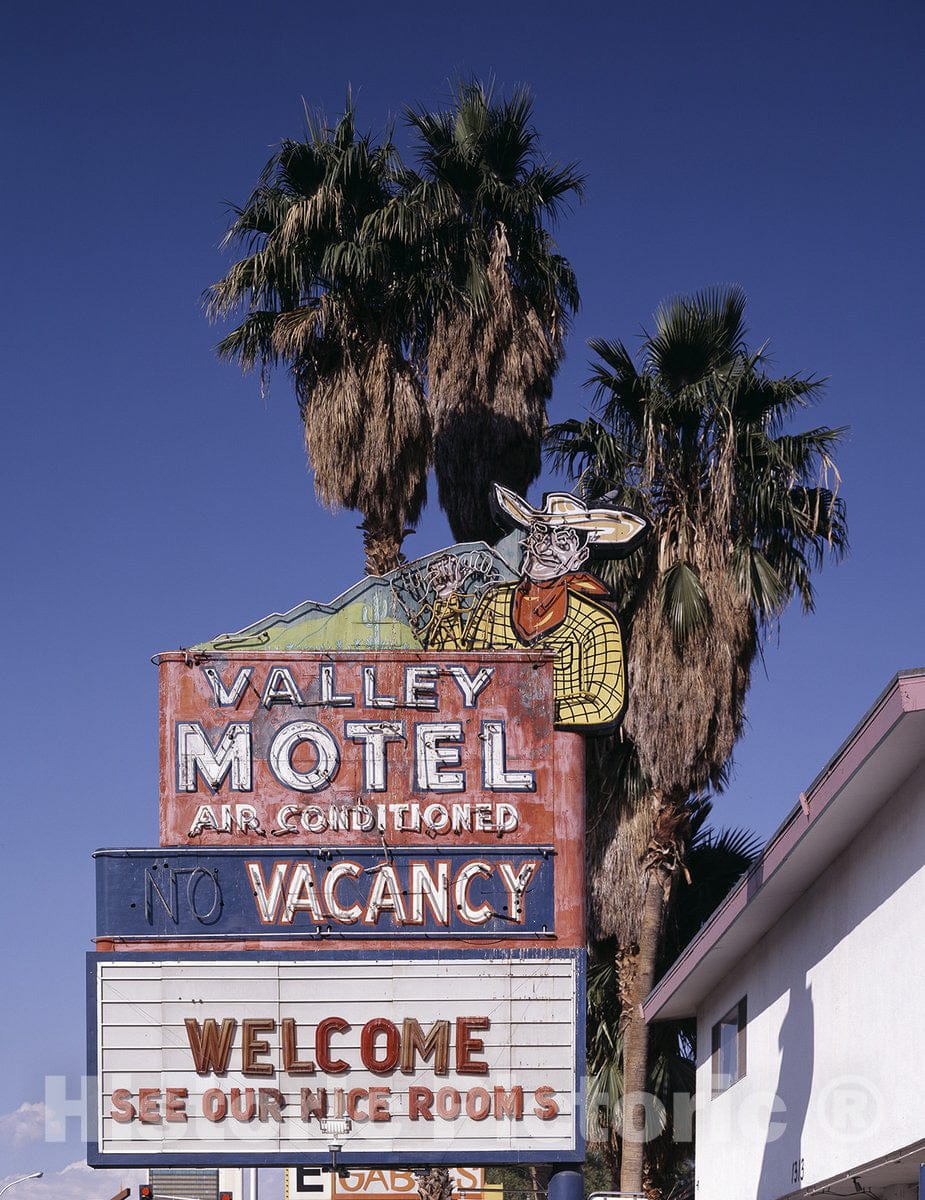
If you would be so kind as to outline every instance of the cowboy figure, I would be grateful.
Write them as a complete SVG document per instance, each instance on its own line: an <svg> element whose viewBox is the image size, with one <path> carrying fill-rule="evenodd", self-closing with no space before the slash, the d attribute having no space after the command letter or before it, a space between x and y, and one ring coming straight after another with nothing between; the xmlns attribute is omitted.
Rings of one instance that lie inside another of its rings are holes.
<svg viewBox="0 0 925 1200"><path fill-rule="evenodd" d="M526 530L520 580L486 588L464 620L459 560L450 554L432 563L430 578L436 593L432 618L423 637L428 649L495 650L543 647L554 651L555 724L556 728L604 732L619 723L625 703L625 674L621 634L616 615L602 602L610 593L598 578L580 569L591 554L620 558L632 550L644 534L649 522L628 510L607 506L592 508L570 493L547 493L541 510L533 507L515 493L495 483L495 503L502 517Z"/></svg>

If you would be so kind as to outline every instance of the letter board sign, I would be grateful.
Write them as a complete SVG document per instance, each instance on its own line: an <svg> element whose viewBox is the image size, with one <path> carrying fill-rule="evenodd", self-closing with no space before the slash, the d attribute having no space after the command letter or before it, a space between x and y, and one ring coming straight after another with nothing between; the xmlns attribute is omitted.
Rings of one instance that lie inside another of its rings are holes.
<svg viewBox="0 0 925 1200"><path fill-rule="evenodd" d="M98 1080L96 1132L87 1154L91 1165L133 1165L157 1156L159 1163L322 1165L330 1162L324 1119L350 1117L350 1133L337 1136L345 1165L578 1161L583 1157L576 1111L583 1050L583 955L577 951L508 950L395 952L385 957L364 953L307 956L296 952L144 956L127 953L90 955L90 1075Z"/></svg>

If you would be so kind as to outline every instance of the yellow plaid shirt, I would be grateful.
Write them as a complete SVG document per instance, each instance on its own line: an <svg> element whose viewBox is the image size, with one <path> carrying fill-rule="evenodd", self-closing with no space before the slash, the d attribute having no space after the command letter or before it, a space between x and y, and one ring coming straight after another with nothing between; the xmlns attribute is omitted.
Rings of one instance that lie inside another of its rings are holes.
<svg viewBox="0 0 925 1200"><path fill-rule="evenodd" d="M552 649L555 653L554 671L555 725L581 730L616 724L622 713L625 695L624 659L619 623L611 611L588 596L569 589L565 619L549 633L527 644L520 640L512 624L512 608L516 584L508 582L487 590L478 600L465 624L459 596L437 601L424 640L428 649L493 650L535 648Z"/></svg>

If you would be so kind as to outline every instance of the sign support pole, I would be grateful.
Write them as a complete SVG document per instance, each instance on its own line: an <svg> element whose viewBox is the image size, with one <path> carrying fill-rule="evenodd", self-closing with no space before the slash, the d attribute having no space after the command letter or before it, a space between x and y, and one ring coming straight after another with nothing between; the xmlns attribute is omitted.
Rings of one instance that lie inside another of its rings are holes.
<svg viewBox="0 0 925 1200"><path fill-rule="evenodd" d="M584 1195L583 1180L583 1172L580 1166L573 1166L554 1166L548 1189L548 1200L583 1200Z"/></svg>

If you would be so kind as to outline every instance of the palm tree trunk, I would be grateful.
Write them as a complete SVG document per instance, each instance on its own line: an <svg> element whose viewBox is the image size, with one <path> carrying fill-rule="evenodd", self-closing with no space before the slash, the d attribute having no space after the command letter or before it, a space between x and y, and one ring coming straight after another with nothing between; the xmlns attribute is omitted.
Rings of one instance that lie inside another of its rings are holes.
<svg viewBox="0 0 925 1200"><path fill-rule="evenodd" d="M405 561L401 548L404 537L404 530L396 523L376 519L368 515L362 525L365 560L365 571L367 575L382 576L395 569Z"/></svg>
<svg viewBox="0 0 925 1200"><path fill-rule="evenodd" d="M639 947L637 943L629 946L618 945L615 951L616 980L617 984L617 996L620 1008L620 1030L624 1030L632 1007L635 990L635 981L638 971Z"/></svg>
<svg viewBox="0 0 925 1200"><path fill-rule="evenodd" d="M627 1106L627 1098L637 1097L646 1091L649 1030L642 1014L642 1003L652 987L667 897L666 885L671 873L660 863L648 871L635 976L631 989L632 1001L626 1013L623 1055L624 1113L621 1163L620 1190L629 1194L642 1192L645 1143L646 1106L636 1100Z"/></svg>
<svg viewBox="0 0 925 1200"><path fill-rule="evenodd" d="M448 1168L440 1166L426 1168L417 1175L419 1200L451 1200L453 1189L453 1184Z"/></svg>
<svg viewBox="0 0 925 1200"><path fill-rule="evenodd" d="M610 1186L613 1191L619 1191L620 1161L617 1139L612 1133L604 1147L604 1156L610 1180Z"/></svg>

